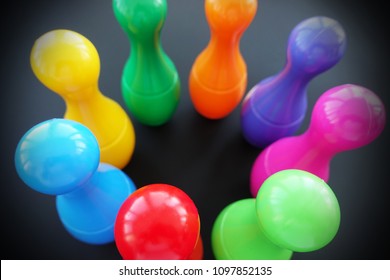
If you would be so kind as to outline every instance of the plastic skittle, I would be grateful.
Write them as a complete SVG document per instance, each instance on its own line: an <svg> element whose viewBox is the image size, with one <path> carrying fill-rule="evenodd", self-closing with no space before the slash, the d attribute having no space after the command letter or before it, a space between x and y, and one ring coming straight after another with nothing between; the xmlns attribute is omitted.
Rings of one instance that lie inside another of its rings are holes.
<svg viewBox="0 0 390 280"><path fill-rule="evenodd" d="M135 134L133 126L128 116L124 110L118 103L102 94L98 87L98 81L100 69L100 60L97 50L90 41L79 33L69 30L53 30L43 35L34 42L30 58L32 70L36 76L46 87L60 95L66 103L66 110L64 118L77 121L85 125L93 132L97 139L100 147L100 161L113 165L121 169L127 165L133 153L135 145Z"/></svg>
<svg viewBox="0 0 390 280"><path fill-rule="evenodd" d="M172 260L185 259L201 259L203 256L203 248L202 241L200 237L200 222L197 208L191 199L185 192L178 188L167 184L152 184L140 188L130 196L128 197L119 210L115 225L115 239L118 250L124 259L136 259L140 260L155 259L168 259Z"/></svg>
<svg viewBox="0 0 390 280"><path fill-rule="evenodd" d="M275 142L262 151L255 161L252 167L250 181L251 193L255 197L264 180L277 171L294 168L308 171L327 181L329 176L329 168L331 159L338 153L359 148L368 144L377 138L383 130L385 125L385 108L378 96L371 91L361 86L350 84L345 84L330 89L321 95L314 106L309 127L306 132L298 136L286 137Z"/></svg>
<svg viewBox="0 0 390 280"><path fill-rule="evenodd" d="M207 46L197 57L192 67L189 78L189 86L190 96L194 106L198 113L209 119L219 119L227 116L239 105L245 92L247 85L247 71L246 64L240 52L239 45L241 37L254 18L257 10L257 0L205 0L205 12L209 24L211 35L210 40Z"/></svg>
<svg viewBox="0 0 390 280"><path fill-rule="evenodd" d="M180 82L178 73L174 64L164 51L161 44L160 37L161 30L165 21L167 12L167 5L166 0L113 0L113 8L115 16L123 30L125 31L130 41L131 47L131 53L125 65L122 76L122 94L129 111L142 123L146 125L155 126L162 125L171 119L177 107L180 96Z"/></svg>
<svg viewBox="0 0 390 280"><path fill-rule="evenodd" d="M310 173L300 170L283 170L272 175L264 182L256 198L243 199L229 205L219 214L213 226L212 233L212 248L216 259L232 260L249 259L255 260L290 259L294 252L307 252L317 250L327 245L335 236L338 230L340 222L340 208L336 197L330 187L320 178Z"/></svg>
<svg viewBox="0 0 390 280"><path fill-rule="evenodd" d="M281 248L270 241L265 235L259 226L259 222L256 213L256 202L254 198L249 198L234 202L226 207L218 216L213 225L211 238L212 244L212 250L214 255L217 260L287 260L291 258L293 253L291 250Z"/></svg>
<svg viewBox="0 0 390 280"><path fill-rule="evenodd" d="M99 162L99 147L96 138L87 127L75 121L64 119L52 119L38 124L28 130L18 143L15 154L15 164L17 173L24 183L36 191L46 194L56 196L56 205L60 220L68 232L78 240L91 244L104 244L114 241L114 224L119 208L128 196L135 190L135 186L131 179L119 169L111 165Z"/></svg>
<svg viewBox="0 0 390 280"><path fill-rule="evenodd" d="M240 118L243 136L251 145L263 148L283 137L292 136L300 127L305 117L307 109L307 84L315 77L332 67L343 57L346 47L346 35L341 25L336 21L330 18L322 16L318 16L304 20L293 29L289 37L287 53L287 61L283 70L276 75L263 80L252 88L243 101Z"/></svg>

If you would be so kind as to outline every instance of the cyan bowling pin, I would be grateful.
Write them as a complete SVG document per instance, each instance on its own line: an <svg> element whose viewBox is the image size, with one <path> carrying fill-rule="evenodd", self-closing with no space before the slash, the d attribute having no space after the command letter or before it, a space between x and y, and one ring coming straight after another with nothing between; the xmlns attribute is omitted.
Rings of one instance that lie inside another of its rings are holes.
<svg viewBox="0 0 390 280"><path fill-rule="evenodd" d="M77 122L66 119L51 119L38 124L33 127L25 133L18 143L15 154L15 164L17 173L24 183L34 190L46 194L56 196L56 206L59 217L66 230L74 237L83 242L91 244L105 244L114 241L114 223L120 207L127 197L135 190L135 186L131 179L119 169L106 163L99 163L100 156L98 143L95 137L87 127Z"/></svg>

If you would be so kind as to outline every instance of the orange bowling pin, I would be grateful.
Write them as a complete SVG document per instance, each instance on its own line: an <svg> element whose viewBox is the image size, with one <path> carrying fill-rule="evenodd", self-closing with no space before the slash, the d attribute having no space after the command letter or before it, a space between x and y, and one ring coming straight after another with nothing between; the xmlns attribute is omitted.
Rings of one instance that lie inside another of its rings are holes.
<svg viewBox="0 0 390 280"><path fill-rule="evenodd" d="M205 0L205 11L211 34L209 43L196 59L192 67L189 78L189 86L190 96L196 111L206 118L213 119L220 119L225 117L231 113L240 103L246 90L247 84L247 71L246 64L240 52L239 46L241 37L254 18L257 10L257 0Z"/></svg>

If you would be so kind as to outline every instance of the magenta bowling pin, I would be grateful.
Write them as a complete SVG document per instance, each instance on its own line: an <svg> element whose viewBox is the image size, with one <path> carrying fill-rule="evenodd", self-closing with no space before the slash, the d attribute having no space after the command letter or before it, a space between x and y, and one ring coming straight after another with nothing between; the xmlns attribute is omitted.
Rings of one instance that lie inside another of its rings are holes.
<svg viewBox="0 0 390 280"><path fill-rule="evenodd" d="M344 151L356 149L370 143L380 135L385 125L385 109L383 103L377 95L368 89L358 85L344 84L330 89L321 95L314 106L309 127L306 132L298 136L292 136L281 139L275 142L262 151L253 164L250 177L250 186L252 195L256 196L260 187L269 176L284 169L299 169L307 171L327 181L329 176L329 168L331 159L337 154Z"/></svg>
<svg viewBox="0 0 390 280"><path fill-rule="evenodd" d="M321 15L304 20L293 29L289 37L287 52L287 61L283 70L276 75L263 80L253 87L245 98L242 104L240 117L242 133L245 139L254 146L263 148L283 137L292 136L300 127L305 117L307 109L307 85L314 78L337 64L344 54L346 46L346 35L341 25L333 19Z"/></svg>

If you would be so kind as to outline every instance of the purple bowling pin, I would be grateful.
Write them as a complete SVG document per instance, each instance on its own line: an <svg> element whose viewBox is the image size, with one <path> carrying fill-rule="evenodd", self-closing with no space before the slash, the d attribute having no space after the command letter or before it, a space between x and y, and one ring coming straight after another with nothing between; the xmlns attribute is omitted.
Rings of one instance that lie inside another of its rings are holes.
<svg viewBox="0 0 390 280"><path fill-rule="evenodd" d="M320 96L313 109L310 125L306 132L298 136L292 136L281 139L273 143L261 152L253 164L250 177L250 185L252 196L256 196L260 187L269 176L279 171L287 169L298 169L307 171L327 181L329 176L329 168L331 159L338 153L359 148L368 144L378 137L384 129L385 123L385 108L378 96L368 89L361 86L350 84L345 84L330 89Z"/></svg>
<svg viewBox="0 0 390 280"><path fill-rule="evenodd" d="M245 139L254 146L263 148L283 137L292 136L299 128L304 119L307 109L307 98L306 91L308 83L315 77L332 67L341 59L344 54L346 46L346 35L341 25L336 21L330 18L322 16L318 16L304 20L293 29L289 37L287 52L287 61L283 70L276 75L263 80L252 88L243 101L240 116L242 132Z"/></svg>

